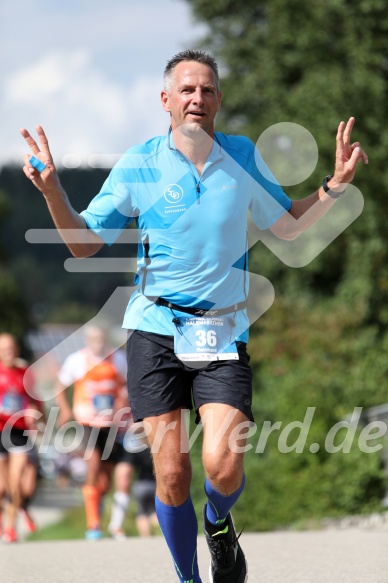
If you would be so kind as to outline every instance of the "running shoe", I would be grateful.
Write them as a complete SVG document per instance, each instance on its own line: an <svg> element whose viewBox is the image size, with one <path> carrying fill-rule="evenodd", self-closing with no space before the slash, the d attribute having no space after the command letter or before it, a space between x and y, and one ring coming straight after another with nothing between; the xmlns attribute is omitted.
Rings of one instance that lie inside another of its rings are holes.
<svg viewBox="0 0 388 583"><path fill-rule="evenodd" d="M247 565L244 554L238 541L240 535L236 536L235 530L231 514L229 513L225 521L217 530L209 522L206 515L206 504L202 513L203 528L211 556L211 563L209 569L209 577L210 583L246 583L248 580L247 569ZM215 530L214 534L209 534Z"/></svg>
<svg viewBox="0 0 388 583"><path fill-rule="evenodd" d="M36 532L37 528L37 526L34 520L27 510L26 509L22 509L21 511L24 517L26 528L30 533Z"/></svg>
<svg viewBox="0 0 388 583"><path fill-rule="evenodd" d="M117 541L121 541L126 539L127 538L124 531L121 529L109 529L109 533L112 538Z"/></svg>
<svg viewBox="0 0 388 583"><path fill-rule="evenodd" d="M99 540L103 538L104 536L103 531L98 528L93 528L95 529L90 529L86 530L85 534L85 538L88 540Z"/></svg>
<svg viewBox="0 0 388 583"><path fill-rule="evenodd" d="M3 542L8 544L9 543L13 543L17 542L17 536L16 531L15 529L10 527L6 527L3 532L2 539Z"/></svg>

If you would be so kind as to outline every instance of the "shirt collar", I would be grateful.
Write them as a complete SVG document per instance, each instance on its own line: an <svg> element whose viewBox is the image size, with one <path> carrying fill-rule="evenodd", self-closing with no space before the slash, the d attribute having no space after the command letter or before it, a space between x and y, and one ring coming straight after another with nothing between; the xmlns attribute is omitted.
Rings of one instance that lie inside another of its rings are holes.
<svg viewBox="0 0 388 583"><path fill-rule="evenodd" d="M225 157L221 145L215 131L214 136L213 145L207 160L206 165L217 161ZM178 151L175 146L173 139L172 126L170 125L168 132L167 141L168 139L168 145L169 149L174 151Z"/></svg>

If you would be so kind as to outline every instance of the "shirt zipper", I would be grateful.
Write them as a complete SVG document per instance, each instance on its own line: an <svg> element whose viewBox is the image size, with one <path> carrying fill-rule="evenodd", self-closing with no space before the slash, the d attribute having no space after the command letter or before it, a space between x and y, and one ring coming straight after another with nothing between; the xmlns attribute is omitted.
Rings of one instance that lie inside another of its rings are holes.
<svg viewBox="0 0 388 583"><path fill-rule="evenodd" d="M193 170L190 162L180 153L178 154L183 162L188 166L193 178L196 191L197 199L197 204L200 204L200 196L201 190L200 185L205 172L215 163L219 161L217 160L210 162L210 163L202 173L198 181L197 178ZM219 144L218 140L217 141Z"/></svg>
<svg viewBox="0 0 388 583"><path fill-rule="evenodd" d="M200 204L200 196L199 196L201 191L200 188L200 179L198 182L196 179L195 174L194 176L195 184L197 196L197 204Z"/></svg>

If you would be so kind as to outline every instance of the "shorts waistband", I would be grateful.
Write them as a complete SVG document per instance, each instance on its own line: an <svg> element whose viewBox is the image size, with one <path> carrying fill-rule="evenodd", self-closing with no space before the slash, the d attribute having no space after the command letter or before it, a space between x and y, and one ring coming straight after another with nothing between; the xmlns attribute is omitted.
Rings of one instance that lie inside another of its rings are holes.
<svg viewBox="0 0 388 583"><path fill-rule="evenodd" d="M180 311L195 316L203 317L210 316L216 316L230 313L235 312L241 310L245 308L247 304L246 300L237 303L229 307L218 309L207 309L192 307L186 307L178 305L167 300L161 297L157 298L158 297L144 296L149 300L153 302L157 305L167 307L173 310Z"/></svg>

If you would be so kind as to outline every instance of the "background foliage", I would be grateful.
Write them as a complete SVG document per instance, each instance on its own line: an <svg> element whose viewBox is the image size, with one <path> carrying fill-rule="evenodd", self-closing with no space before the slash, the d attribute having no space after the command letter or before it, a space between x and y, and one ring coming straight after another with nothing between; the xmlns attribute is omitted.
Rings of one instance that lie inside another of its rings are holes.
<svg viewBox="0 0 388 583"><path fill-rule="evenodd" d="M250 346L255 384L254 413L259 432L265 420L286 423L303 420L307 407L316 408L305 452L282 454L278 451L276 432L271 437L263 454L247 454L248 487L236 507L237 522L249 529L266 529L325 516L364 512L380 507L385 481L380 454L363 454L355 445L348 454L327 454L322 447L327 431L357 406L365 408L387 402L388 342L388 270L386 232L388 213L387 119L388 75L388 8L384 0L244 0L188 0L197 19L208 24L209 32L201 46L214 54L221 64L223 103L217 129L249 136L254 141L272 124L286 121L301 124L313 134L320 148L317 169L304 184L285 189L294 199L311 193L333 169L336 131L339 121L355 115L354 139L360 140L369 155L370 165L360 168L354 181L366 200L363 215L310 264L302 269L287 268L259 242L251 251L250 270L267 277L276 287L275 305L252 328ZM20 169L9 167L0 171L0 213L2 246L0 250L0 324L20 335L34 323L82 319L95 313L118 285L124 285L130 280L120 275L67 274L61 263L70 255L63 246L28 246L23 235L28 228L52 227L43 200L24 177ZM76 210L82 210L106 177L102 170L64 170L60 176ZM199 446L194 447L194 496L198 512L203 499ZM134 250L122 245L102 252L116 256L134 255ZM310 443L318 443L322 448L315 455L308 451Z"/></svg>

